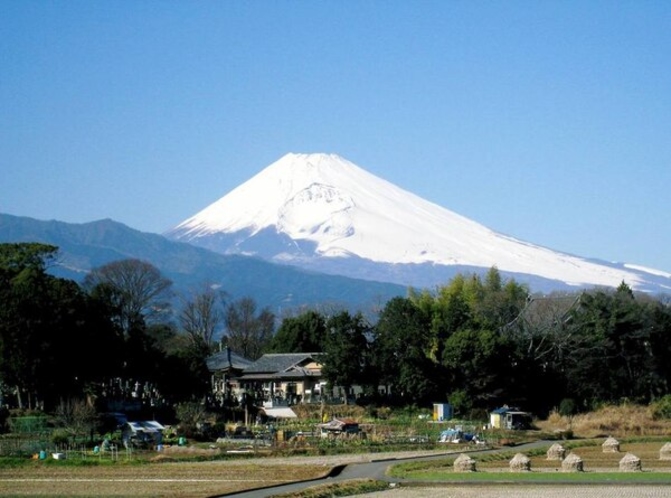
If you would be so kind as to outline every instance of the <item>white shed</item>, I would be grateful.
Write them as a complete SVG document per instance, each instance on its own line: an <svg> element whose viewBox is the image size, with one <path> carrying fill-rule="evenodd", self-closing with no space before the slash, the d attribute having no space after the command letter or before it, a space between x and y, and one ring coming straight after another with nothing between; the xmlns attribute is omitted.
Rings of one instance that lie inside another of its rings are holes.
<svg viewBox="0 0 671 498"><path fill-rule="evenodd" d="M157 421L134 421L125 423L122 429L122 439L125 447L146 447L161 444L165 427Z"/></svg>

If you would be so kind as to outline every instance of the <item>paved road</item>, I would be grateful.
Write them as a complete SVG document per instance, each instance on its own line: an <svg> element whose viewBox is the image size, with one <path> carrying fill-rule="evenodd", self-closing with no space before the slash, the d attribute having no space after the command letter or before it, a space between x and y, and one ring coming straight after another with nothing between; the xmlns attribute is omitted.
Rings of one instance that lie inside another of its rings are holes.
<svg viewBox="0 0 671 498"><path fill-rule="evenodd" d="M407 461L424 461L447 458L445 456L454 456L456 452L446 452L426 456L399 458L392 458L336 466L328 477L307 481L296 482L267 488L227 494L218 496L242 498L263 498L278 494L297 492L315 485L335 483L355 479L374 479L386 481L390 483L398 483L408 485L409 483L403 479L395 478L386 475L387 468L392 465ZM521 452L540 447L548 447L554 443L546 441L538 441L518 446L513 449ZM472 454L484 454L501 451L510 451L510 447L502 450L483 450L463 451Z"/></svg>

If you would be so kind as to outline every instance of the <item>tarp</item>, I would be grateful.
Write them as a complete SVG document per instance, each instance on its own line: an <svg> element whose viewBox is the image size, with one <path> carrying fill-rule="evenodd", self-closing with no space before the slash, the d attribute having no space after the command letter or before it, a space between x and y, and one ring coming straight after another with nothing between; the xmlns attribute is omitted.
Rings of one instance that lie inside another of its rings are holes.
<svg viewBox="0 0 671 498"><path fill-rule="evenodd" d="M165 429L165 427L159 423L155 421L136 421L132 422L127 422L127 424L133 432L142 431L146 433L152 433L159 432Z"/></svg>
<svg viewBox="0 0 671 498"><path fill-rule="evenodd" d="M284 419L293 418L297 418L296 414L291 408L287 407L273 407L271 408L264 408L263 410L268 417L279 419L280 418L286 418Z"/></svg>

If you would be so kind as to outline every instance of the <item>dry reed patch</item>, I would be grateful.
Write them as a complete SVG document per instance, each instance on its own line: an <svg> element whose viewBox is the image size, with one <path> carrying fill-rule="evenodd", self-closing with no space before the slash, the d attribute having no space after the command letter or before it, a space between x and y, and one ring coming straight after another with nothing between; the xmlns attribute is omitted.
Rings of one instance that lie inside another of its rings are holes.
<svg viewBox="0 0 671 498"><path fill-rule="evenodd" d="M671 420L654 419L652 409L646 406L630 404L606 406L595 411L570 417L563 416L556 412L551 413L545 421L537 421L536 425L545 432L562 432L571 431L577 436L588 438L604 436L612 436L619 438L642 436L660 436L669 434L671 430Z"/></svg>
<svg viewBox="0 0 671 498"><path fill-rule="evenodd" d="M297 414L299 420L321 420L325 414L329 419L334 417L343 418L353 418L357 420L362 420L366 415L366 409L358 405L354 404L329 405L325 407L319 405L309 404L300 404L292 406L293 411Z"/></svg>
<svg viewBox="0 0 671 498"><path fill-rule="evenodd" d="M276 484L325 476L329 469L321 465L281 465L247 464L239 462L181 462L139 465L110 465L91 467L79 467L37 464L15 469L0 469L0 496L17 495L46 496L119 496L181 498L203 497L251 489Z"/></svg>

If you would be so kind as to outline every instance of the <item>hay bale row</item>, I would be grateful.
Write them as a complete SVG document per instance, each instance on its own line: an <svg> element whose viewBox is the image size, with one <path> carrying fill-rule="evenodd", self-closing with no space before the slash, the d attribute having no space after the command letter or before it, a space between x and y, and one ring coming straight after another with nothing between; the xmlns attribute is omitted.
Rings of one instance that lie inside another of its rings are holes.
<svg viewBox="0 0 671 498"><path fill-rule="evenodd" d="M619 470L625 472L642 471L641 459L635 455L628 452L619 462ZM570 453L564 460L562 463L562 470L566 472L580 472L584 470L583 460L579 456L574 453Z"/></svg>
<svg viewBox="0 0 671 498"><path fill-rule="evenodd" d="M584 463L582 458L573 452L564 457L566 451L560 444L554 444L548 449L547 456L548 460L562 460L562 471L567 472L580 472L584 471ZM642 471L641 459L635 455L628 452L619 462L619 470L625 472L633 472ZM521 453L517 453L509 462L509 467L511 472L527 472L531 470L531 461L527 456ZM466 454L461 454L454 460L454 472L472 472L476 471L476 461ZM671 443L666 443L660 451L660 459L665 460L671 460ZM612 441L608 444L609 452L619 451L619 443L615 439L615 443ZM616 450L610 449L617 446Z"/></svg>

